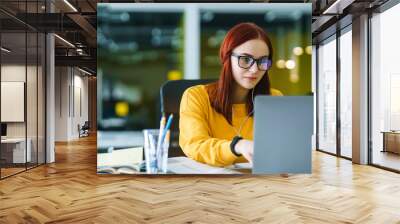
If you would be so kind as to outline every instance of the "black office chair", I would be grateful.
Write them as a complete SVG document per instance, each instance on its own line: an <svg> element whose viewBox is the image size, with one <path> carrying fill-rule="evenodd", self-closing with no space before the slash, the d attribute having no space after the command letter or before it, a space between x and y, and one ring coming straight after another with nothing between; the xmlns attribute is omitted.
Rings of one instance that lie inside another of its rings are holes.
<svg viewBox="0 0 400 224"><path fill-rule="evenodd" d="M167 116L172 113L174 117L171 127L170 144L168 156L169 157L185 156L185 155L179 145L179 109L182 95L186 89L192 86L203 84L206 84L217 81L216 79L200 79L198 80L178 80L168 81L161 86L160 90L160 94L161 112Z"/></svg>
<svg viewBox="0 0 400 224"><path fill-rule="evenodd" d="M87 137L89 134L90 124L89 126L89 121L85 121L84 125L80 126L78 123L79 138L83 137Z"/></svg>

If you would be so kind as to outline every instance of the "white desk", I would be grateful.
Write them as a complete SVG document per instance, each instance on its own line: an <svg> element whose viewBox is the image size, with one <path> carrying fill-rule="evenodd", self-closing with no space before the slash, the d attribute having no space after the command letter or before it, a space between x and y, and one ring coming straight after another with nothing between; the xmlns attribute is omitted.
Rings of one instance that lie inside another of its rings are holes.
<svg viewBox="0 0 400 224"><path fill-rule="evenodd" d="M100 172L107 170L111 173L146 174L145 172L137 172L138 163L142 161L142 147L131 148L118 150L115 150L111 153L99 153L97 156L97 171ZM205 164L197 162L187 157L172 157L168 159L168 174L232 174L251 173L251 167L247 164L242 164L234 165L227 167L215 167ZM123 171L119 172L118 171L118 167L123 167ZM113 167L117 169L109 169L109 167Z"/></svg>
<svg viewBox="0 0 400 224"><path fill-rule="evenodd" d="M25 155L25 138L4 138L6 139L1 139L1 144L7 147L9 146L13 146L12 152L13 158L12 162L15 163L25 163L25 159L27 158L27 162L31 162L31 146L32 142L30 138L27 138L27 142L26 153Z"/></svg>

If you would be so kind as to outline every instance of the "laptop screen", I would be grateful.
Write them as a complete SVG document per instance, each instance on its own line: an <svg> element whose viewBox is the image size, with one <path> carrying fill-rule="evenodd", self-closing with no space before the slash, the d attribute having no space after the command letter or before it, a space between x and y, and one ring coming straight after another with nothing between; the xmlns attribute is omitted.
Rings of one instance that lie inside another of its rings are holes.
<svg viewBox="0 0 400 224"><path fill-rule="evenodd" d="M311 173L311 150L312 152L311 140L313 129L313 96L282 96L278 97L272 96L256 96L255 103L255 116L253 173L258 174L300 173Z"/></svg>

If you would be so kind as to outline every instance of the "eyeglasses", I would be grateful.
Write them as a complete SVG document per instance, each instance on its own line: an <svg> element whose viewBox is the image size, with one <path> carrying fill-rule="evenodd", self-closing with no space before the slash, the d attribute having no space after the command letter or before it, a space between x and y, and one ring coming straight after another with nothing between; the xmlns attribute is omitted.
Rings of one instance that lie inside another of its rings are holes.
<svg viewBox="0 0 400 224"><path fill-rule="evenodd" d="M272 61L266 56L264 56L258 59L254 59L252 56L244 55L240 55L233 53L231 55L237 58L238 58L238 66L242 68L247 69L251 67L254 63L255 61L257 64L257 66L260 71L267 71L272 65Z"/></svg>

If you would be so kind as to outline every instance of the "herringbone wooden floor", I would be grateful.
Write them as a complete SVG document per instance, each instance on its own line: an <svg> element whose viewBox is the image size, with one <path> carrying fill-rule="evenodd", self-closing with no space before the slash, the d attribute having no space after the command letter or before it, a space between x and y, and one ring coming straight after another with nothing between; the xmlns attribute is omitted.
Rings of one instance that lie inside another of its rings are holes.
<svg viewBox="0 0 400 224"><path fill-rule="evenodd" d="M94 136L77 141L66 144L56 144L56 163L40 167L4 180L0 181L0 223L172 223L374 223L400 223L400 175L372 167L355 165L348 161L318 152L313 153L313 175L295 175L287 177L275 176L209 176L161 177L96 175L96 140Z"/></svg>

